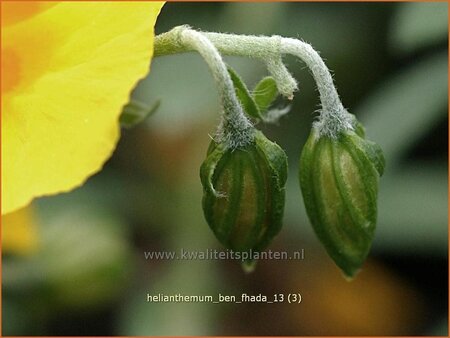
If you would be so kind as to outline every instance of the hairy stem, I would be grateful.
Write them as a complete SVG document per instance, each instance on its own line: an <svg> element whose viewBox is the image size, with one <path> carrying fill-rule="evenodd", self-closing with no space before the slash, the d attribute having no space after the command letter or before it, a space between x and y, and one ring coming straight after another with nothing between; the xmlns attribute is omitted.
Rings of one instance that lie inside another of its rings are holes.
<svg viewBox="0 0 450 338"><path fill-rule="evenodd" d="M223 142L233 149L244 146L253 141L253 126L245 115L236 95L235 89L229 74L221 56L214 45L202 33L189 29L185 29L180 32L179 40L182 45L197 51L207 63L216 83L219 92L220 100L223 110L223 118L219 127L218 134L219 142Z"/></svg>
<svg viewBox="0 0 450 338"><path fill-rule="evenodd" d="M268 70L276 81L278 89L282 95L291 98L297 89L297 84L283 64L282 59L282 54L291 54L301 59L310 69L318 87L322 107L318 120L314 125L322 135L326 135L330 137L336 137L340 131L353 129L350 116L343 106L334 85L330 72L318 53L308 43L295 39L276 36L267 37L263 36L252 36L216 33L202 33L217 49L220 53L227 55L242 56L259 59L266 63ZM155 56L165 55L193 51L192 47L188 45L180 45L177 38L182 30L191 30L185 26L181 26L155 37Z"/></svg>

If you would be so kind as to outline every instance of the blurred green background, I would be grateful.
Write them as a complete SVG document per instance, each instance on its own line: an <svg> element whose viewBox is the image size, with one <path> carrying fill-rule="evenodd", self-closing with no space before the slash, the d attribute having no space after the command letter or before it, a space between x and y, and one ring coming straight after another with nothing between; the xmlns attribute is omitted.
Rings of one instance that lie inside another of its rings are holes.
<svg viewBox="0 0 450 338"><path fill-rule="evenodd" d="M304 64L291 57L284 58L300 87L289 113L275 126L257 126L287 151L290 172L283 230L270 246L271 250L306 250L303 261L260 261L254 274L245 274L236 261L179 261L145 260L144 251L223 249L214 237L203 218L201 207L202 191L198 171L219 118L218 98L212 78L203 60L195 53L153 59L151 74L134 90L133 97L150 105L161 99L161 105L155 114L134 129L124 130L118 148L102 172L93 177L82 187L70 193L41 199L33 203L40 246L32 255L3 253L2 290L3 335L438 335L448 335L448 159L448 40L447 3L167 3L162 10L155 31L161 33L183 23L202 30L297 37L309 42L319 51L334 74L335 82L344 104L366 127L368 138L380 144L385 152L387 167L381 181L379 200L379 219L373 249L362 271L353 282L346 282L318 242L306 217L297 177L298 159L319 103L314 83ZM209 295L272 294L289 292L302 293L302 304L146 303L146 293ZM253 60L225 57L251 87L267 74L263 64Z"/></svg>

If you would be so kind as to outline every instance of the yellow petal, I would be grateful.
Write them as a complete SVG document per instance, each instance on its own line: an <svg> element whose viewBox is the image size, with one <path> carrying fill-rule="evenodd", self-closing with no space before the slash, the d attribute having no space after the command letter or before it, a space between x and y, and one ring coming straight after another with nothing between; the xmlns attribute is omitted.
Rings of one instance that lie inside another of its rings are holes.
<svg viewBox="0 0 450 338"><path fill-rule="evenodd" d="M57 2L28 1L22 1L20 2L4 2L1 4L2 14L2 27L8 26L32 17L57 4Z"/></svg>
<svg viewBox="0 0 450 338"><path fill-rule="evenodd" d="M2 214L10 212L26 205L35 197L68 191L80 185L91 175L100 170L115 148L119 135L118 119L123 105L128 102L130 92L138 81L148 73L153 50L154 26L163 2L64 2L48 6L44 3L32 13L20 13L10 20L5 20L4 15L13 12L10 8L2 14L2 22L10 22L2 28ZM9 3L10 7L21 2Z"/></svg>
<svg viewBox="0 0 450 338"><path fill-rule="evenodd" d="M39 240L37 226L37 221L35 217L31 206L20 209L12 213L6 215L2 215L1 219L2 243L2 253L10 253L22 255L26 255L34 253L39 247Z"/></svg>

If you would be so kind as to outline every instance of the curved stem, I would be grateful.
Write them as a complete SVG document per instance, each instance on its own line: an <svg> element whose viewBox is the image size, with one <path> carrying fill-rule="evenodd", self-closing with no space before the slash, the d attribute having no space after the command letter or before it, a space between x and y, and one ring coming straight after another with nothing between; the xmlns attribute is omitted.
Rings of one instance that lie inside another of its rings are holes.
<svg viewBox="0 0 450 338"><path fill-rule="evenodd" d="M281 44L281 52L293 55L303 60L311 71L318 88L322 107L321 108L319 119L315 122L315 126L322 135L326 135L332 137L336 137L340 131L353 129L351 117L343 106L333 82L331 74L318 52L314 50L312 46L300 40L289 38L283 38Z"/></svg>
<svg viewBox="0 0 450 338"><path fill-rule="evenodd" d="M208 65L218 88L220 100L223 110L223 117L217 133L218 141L223 142L231 148L242 147L253 141L253 126L247 118L237 97L234 86L225 64L215 46L201 33L185 27L178 31L178 40L180 46L197 51L202 57Z"/></svg>
<svg viewBox="0 0 450 338"><path fill-rule="evenodd" d="M262 37L205 32L203 34L211 41L221 54L227 55L242 56L259 59L266 63L269 71L276 81L279 92L284 96L290 99L293 99L293 94L297 89L297 83L282 62L280 50L280 43L282 38L278 36L268 37ZM163 33L155 37L155 44L154 57L193 51L193 49L186 46L180 45L176 37L178 34L179 30L189 29L189 26L179 26L166 33Z"/></svg>
<svg viewBox="0 0 450 338"><path fill-rule="evenodd" d="M353 129L350 115L343 106L334 85L330 72L321 58L311 45L297 39L274 36L270 37L260 36L251 36L216 33L203 33L221 54L227 55L244 56L263 60L277 83L280 93L290 98L298 86L281 61L281 54L291 54L301 59L310 69L318 87L322 108L318 120L314 125L322 135L326 135L330 137L336 137L340 131ZM170 37L172 30L155 38L155 56L191 51L178 45Z"/></svg>

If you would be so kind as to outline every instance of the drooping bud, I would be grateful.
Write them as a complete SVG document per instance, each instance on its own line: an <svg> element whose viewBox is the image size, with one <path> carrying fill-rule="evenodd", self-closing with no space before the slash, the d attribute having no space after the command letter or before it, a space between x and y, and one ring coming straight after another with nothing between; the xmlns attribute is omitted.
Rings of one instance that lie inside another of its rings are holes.
<svg viewBox="0 0 450 338"><path fill-rule="evenodd" d="M364 128L355 118L354 125L355 131L345 131L333 138L320 135L319 131L314 126L301 154L299 175L301 188L307 213L317 235L331 257L342 270L347 277L351 278L357 273L368 255L374 235L377 216L377 199L379 178L383 172L385 163L381 149L377 144L364 139Z"/></svg>
<svg viewBox="0 0 450 338"><path fill-rule="evenodd" d="M274 237L281 230L285 198L285 192L284 188L287 176L287 159L283 150L276 144L270 141L260 132L256 130L254 142L242 148L234 149L228 149L225 145L212 142L208 150L207 158L201 166L200 175L204 190L203 201L203 208L205 217L210 227L219 241L226 247L237 252L251 252L255 253L265 249Z"/></svg>

